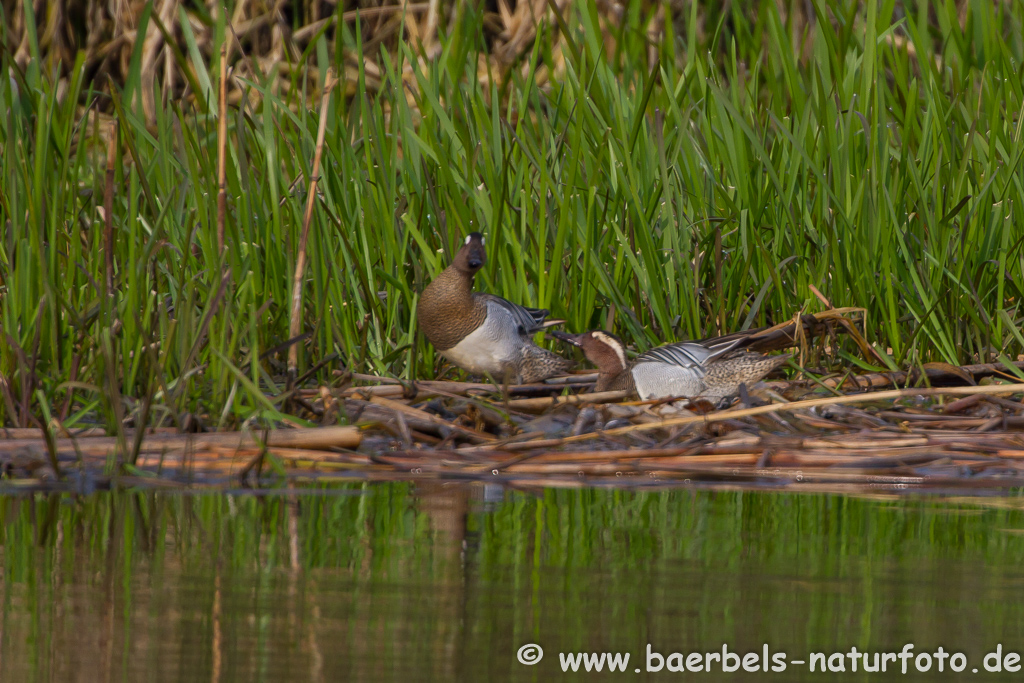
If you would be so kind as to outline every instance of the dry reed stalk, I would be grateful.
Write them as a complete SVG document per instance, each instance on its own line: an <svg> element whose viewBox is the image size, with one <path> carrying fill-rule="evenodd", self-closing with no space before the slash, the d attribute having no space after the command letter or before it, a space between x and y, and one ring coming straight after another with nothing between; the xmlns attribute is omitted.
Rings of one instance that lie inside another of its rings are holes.
<svg viewBox="0 0 1024 683"><path fill-rule="evenodd" d="M378 467L369 456L359 454L328 452L308 449L282 448L273 448L272 454L286 460L297 460L323 462L355 466Z"/></svg>
<svg viewBox="0 0 1024 683"><path fill-rule="evenodd" d="M141 456L135 466L137 470L150 471L159 469L163 475L171 477L176 476L185 476L194 481L199 474L208 476L216 474L233 476L242 471L250 459L248 455L250 451L237 451L228 453L196 453L194 459L192 453L179 452L167 454L148 453ZM86 459L87 464L91 461Z"/></svg>
<svg viewBox="0 0 1024 683"><path fill-rule="evenodd" d="M562 405L571 405L589 403L593 404L612 402L629 397L631 392L624 391L610 391L562 396L510 400L507 404L509 408L526 411L544 410Z"/></svg>
<svg viewBox="0 0 1024 683"><path fill-rule="evenodd" d="M393 436L400 436L394 410L371 402L352 399L347 399L344 404L346 412L351 420L356 422L365 427L369 427L373 423L377 423L377 426ZM451 425L440 425L434 422L406 413L407 426L412 430L437 437L441 440L451 433L443 429Z"/></svg>
<svg viewBox="0 0 1024 683"><path fill-rule="evenodd" d="M844 449L858 450L868 448L875 450L886 448L907 448L917 446L926 446L930 443L928 438L914 435L903 438L874 438L866 439L853 437L848 439L844 437L828 438L807 438L800 440L799 446L805 448Z"/></svg>
<svg viewBox="0 0 1024 683"><path fill-rule="evenodd" d="M558 463L541 465L533 465L529 463L510 465L506 471L510 474L526 474L524 473L551 475L564 474L571 474L579 476L600 476L609 475L614 476L618 473L631 468L625 465L613 463L563 464Z"/></svg>
<svg viewBox="0 0 1024 683"><path fill-rule="evenodd" d="M913 462L918 464L933 461L938 459L934 451L882 456L835 454L824 452L788 452L778 454L772 457L771 462L772 467L788 469L821 466L855 466L863 470L884 469L900 466Z"/></svg>
<svg viewBox="0 0 1024 683"><path fill-rule="evenodd" d="M394 378L358 373L349 373L343 370L335 370L333 374L340 375L347 375L350 380L372 382L377 384L386 385L402 386L402 381Z"/></svg>
<svg viewBox="0 0 1024 683"><path fill-rule="evenodd" d="M7 439L26 439L39 440L43 439L43 433L41 429L35 428L10 428L0 427L0 445ZM78 438L89 437L98 437L107 435L107 431L102 428L88 428L77 432L73 434L68 434L65 429L65 436L73 436ZM134 430L128 430L130 434Z"/></svg>
<svg viewBox="0 0 1024 683"><path fill-rule="evenodd" d="M985 431L999 427L1012 428L1019 428L1024 426L1024 418L1016 417L995 417L987 419L978 418L976 419L962 419L951 422L941 421L936 421L917 423L913 426L930 430L939 429L944 430L953 428L960 429L972 429L976 430L981 429Z"/></svg>
<svg viewBox="0 0 1024 683"><path fill-rule="evenodd" d="M558 462L579 462L616 460L661 459L683 456L690 458L703 457L690 454L691 448L664 448L660 449L604 450L557 452L545 452L534 455L529 459L535 463ZM750 455L748 454L729 454L730 457L734 455Z"/></svg>
<svg viewBox="0 0 1024 683"><path fill-rule="evenodd" d="M227 135L227 52L228 40L226 36L220 50L220 74L218 110L218 185L217 208L217 235L218 253L223 254L225 246L226 202L226 157Z"/></svg>
<svg viewBox="0 0 1024 683"><path fill-rule="evenodd" d="M352 398L368 400L376 396L386 397L387 396L395 396L400 397L405 395L406 389L402 385L385 384L372 386L351 387L332 395L342 398ZM304 395L307 392L301 392L300 395Z"/></svg>
<svg viewBox="0 0 1024 683"><path fill-rule="evenodd" d="M419 420L450 429L475 442L491 442L497 440L493 435L470 428L461 426L448 421L436 415L387 398L376 396L371 399L371 403L387 408L397 413L403 413Z"/></svg>
<svg viewBox="0 0 1024 683"><path fill-rule="evenodd" d="M362 381L380 381L377 385L350 387L334 394L339 397L374 396L401 396L405 394L406 388L400 381L389 378L379 378L369 375L352 374L352 379ZM414 388L423 393L438 392L466 396L473 392L501 393L501 389L494 384L450 381L425 380L414 382ZM567 388L585 389L591 386L598 376L595 372L583 375L570 376L568 382L548 382L508 386L508 392L512 395L559 392ZM316 397L317 390L301 390L300 395L304 397Z"/></svg>
<svg viewBox="0 0 1024 683"><path fill-rule="evenodd" d="M543 439L543 433L534 433L529 435L535 440L524 442L512 442L508 439L493 444L489 444L476 448L464 448L459 450L462 452L468 452L500 449L511 452L516 452L524 450L533 450L543 448L552 448L562 445L562 439L558 438L550 439Z"/></svg>
<svg viewBox="0 0 1024 683"><path fill-rule="evenodd" d="M989 443L1003 442L1024 447L1024 435L1017 433L995 433L982 436L974 432L963 430L938 430L926 432L929 444L956 445L967 445L974 448L983 448Z"/></svg>
<svg viewBox="0 0 1024 683"><path fill-rule="evenodd" d="M749 452L770 446L761 435L743 434L740 438L736 438L733 433L724 437L702 444L694 451L700 453L726 453Z"/></svg>
<svg viewBox="0 0 1024 683"><path fill-rule="evenodd" d="M1024 417L1016 415L1003 415L994 416L988 415L980 417L967 417L956 415L948 415L940 413L929 413L923 414L892 411L879 411L877 415L892 420L894 425L903 425L917 427L936 427L948 429L963 429L977 426L991 419L998 419L1005 422L1007 427L1017 427L1024 426Z"/></svg>
<svg viewBox="0 0 1024 683"><path fill-rule="evenodd" d="M104 281L107 297L112 296L114 288L114 261L113 198L115 167L115 159L117 142L118 124L116 118L110 122L110 133L108 143L106 165L104 197L104 218L105 222L104 241L104 253L105 273Z"/></svg>
<svg viewBox="0 0 1024 683"><path fill-rule="evenodd" d="M916 370L910 372L902 371L864 374L838 378L828 378L821 381L825 387L839 389L869 389L904 384L919 377L920 372ZM952 376L969 382L984 377L996 375L1011 377L1002 363L977 364L961 366L953 366L946 364L930 363L924 365L924 374L930 382L948 381ZM1015 361L1011 365L1024 370L1024 361Z"/></svg>
<svg viewBox="0 0 1024 683"><path fill-rule="evenodd" d="M1024 411L1024 406L1021 402L992 395L982 397L986 402L998 407L1010 409L1017 413Z"/></svg>
<svg viewBox="0 0 1024 683"><path fill-rule="evenodd" d="M337 81L332 67L327 73L320 109L320 118L313 163L309 184L307 200L300 238L293 282L289 338L294 339L299 336L301 327L302 285L307 257L306 253L315 200L328 115L331 93ZM298 344L294 344L289 347L288 364L288 373L289 389L296 378L298 363Z"/></svg>
<svg viewBox="0 0 1024 683"><path fill-rule="evenodd" d="M274 456L290 467L301 467L303 465L287 463L334 464L339 466L360 467L369 467L374 465L370 457L364 456L301 448L272 447L267 450L247 448L236 450L218 447L189 454L189 463L196 471L228 471L232 473L240 473L249 469L252 461L263 453ZM182 465L181 453L173 453L163 459L164 468ZM146 457L150 460L155 460L155 454L150 454Z"/></svg>
<svg viewBox="0 0 1024 683"><path fill-rule="evenodd" d="M279 448L275 447L268 452L281 460L288 463L300 463L305 462L318 464L323 463L329 463L359 467L364 466L373 466L373 461L367 456L353 456L349 454L339 454L331 452L307 449L289 448ZM288 465L296 468L296 464Z"/></svg>
<svg viewBox="0 0 1024 683"><path fill-rule="evenodd" d="M141 448L145 453L185 450L196 452L218 448L236 450L258 447L257 435L240 432L198 434L156 434L148 436L143 440ZM270 447L284 447L314 449L343 448L357 448L362 441L362 430L352 426L338 426L288 430L268 430L266 443ZM62 452L73 453L77 450L85 456L104 455L115 451L119 441L118 437L88 437L74 439L62 438L56 440L57 449ZM0 453L43 447L40 439L10 439L0 441Z"/></svg>
<svg viewBox="0 0 1024 683"><path fill-rule="evenodd" d="M594 371L586 370L588 371L579 371L566 375L550 378L539 384L547 386L552 386L570 384L591 384L597 381L599 374ZM517 386L535 386L529 384Z"/></svg>
<svg viewBox="0 0 1024 683"><path fill-rule="evenodd" d="M812 415L797 414L793 416L810 427L815 429L834 430L844 430L846 431L858 429L855 426L838 422L817 416Z"/></svg>

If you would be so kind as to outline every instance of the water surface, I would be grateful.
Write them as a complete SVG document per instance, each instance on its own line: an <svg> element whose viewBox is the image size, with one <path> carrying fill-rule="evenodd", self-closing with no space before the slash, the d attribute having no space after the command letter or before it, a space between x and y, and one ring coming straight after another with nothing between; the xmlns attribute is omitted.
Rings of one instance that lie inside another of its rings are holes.
<svg viewBox="0 0 1024 683"><path fill-rule="evenodd" d="M983 672L982 657L997 645L1024 653L1024 517L1012 498L1005 507L952 504L935 499L863 500L835 496L681 490L642 492L589 489L518 492L467 484L382 483L293 495L102 493L82 498L53 495L10 496L0 499L0 601L0 681L399 681L682 680L960 680L979 667L981 681L1020 677ZM961 651L970 662L964 674L927 674L861 673L811 674L807 665L790 664L784 673L734 673L690 674L646 671L647 644L662 654L714 651L785 652L789 660L805 659L809 652L899 651L907 642L920 652ZM559 652L631 653L627 673L562 673ZM546 655L534 667L517 663L517 650L526 643L540 643Z"/></svg>

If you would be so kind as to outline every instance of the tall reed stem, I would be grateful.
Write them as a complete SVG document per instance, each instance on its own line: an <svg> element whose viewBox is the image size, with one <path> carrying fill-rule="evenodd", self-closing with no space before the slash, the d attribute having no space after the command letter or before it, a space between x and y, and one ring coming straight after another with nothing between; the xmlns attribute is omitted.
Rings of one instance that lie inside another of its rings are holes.
<svg viewBox="0 0 1024 683"><path fill-rule="evenodd" d="M314 157L294 274L292 293L289 337L292 341L299 335L301 327L302 293L302 286L307 257L308 239L317 189L331 93L337 81L333 69L329 69L327 74L320 106L320 118ZM289 349L288 366L289 384L296 378L298 363L298 343L292 343Z"/></svg>

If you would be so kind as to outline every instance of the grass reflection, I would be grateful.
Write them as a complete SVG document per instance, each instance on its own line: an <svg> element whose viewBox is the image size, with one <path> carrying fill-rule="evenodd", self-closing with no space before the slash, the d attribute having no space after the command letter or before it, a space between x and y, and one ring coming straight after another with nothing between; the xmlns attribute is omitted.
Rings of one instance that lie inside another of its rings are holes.
<svg viewBox="0 0 1024 683"><path fill-rule="evenodd" d="M0 499L0 538L3 566L0 671L2 680L387 680L530 679L535 675L556 675L559 651L627 651L640 658L647 642L662 651L753 650L762 646L799 651L946 645L979 658L997 642L1024 642L1024 624L1015 599L1024 580L1024 517L1011 507L960 507L929 499L879 501L825 496L683 491L546 490L535 494L440 482L417 488L410 484L356 485L312 493L253 496L102 493L84 498L40 495ZM542 643L550 656L535 671L514 662L515 649L526 641Z"/></svg>

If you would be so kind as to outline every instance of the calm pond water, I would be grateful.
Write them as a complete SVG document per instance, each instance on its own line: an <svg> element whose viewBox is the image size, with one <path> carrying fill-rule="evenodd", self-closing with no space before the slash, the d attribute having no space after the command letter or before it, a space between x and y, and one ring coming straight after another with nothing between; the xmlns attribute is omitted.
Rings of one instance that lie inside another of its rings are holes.
<svg viewBox="0 0 1024 683"><path fill-rule="evenodd" d="M1000 643L1006 653L1024 651L1024 514L1011 507L958 505L935 499L867 500L834 496L680 490L640 492L594 489L517 492L477 485L384 483L292 495L109 493L85 497L30 495L1 497L0 681L534 681L557 680L960 680L968 678L1003 681L1023 674L985 673L982 659ZM886 673L852 673L849 655L825 661L846 673L809 673L810 653L896 652L913 642L913 654L963 652L965 673L937 673L937 657L928 673L900 674L900 660L887 663ZM710 661L712 673L670 673L668 668L697 662L670 654L721 652L724 643L731 652L785 654L786 671L764 673L759 661L744 660L758 672L724 673L720 660ZM631 654L625 672L577 673L561 673L564 655L579 652ZM516 660L521 645L541 644L544 658L531 667Z"/></svg>

